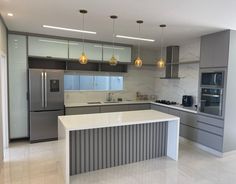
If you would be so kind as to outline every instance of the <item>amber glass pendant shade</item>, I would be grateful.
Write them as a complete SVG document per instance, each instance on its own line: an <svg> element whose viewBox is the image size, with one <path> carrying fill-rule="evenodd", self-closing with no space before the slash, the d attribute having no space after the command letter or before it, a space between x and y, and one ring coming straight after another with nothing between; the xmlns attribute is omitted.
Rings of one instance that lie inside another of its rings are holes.
<svg viewBox="0 0 236 184"><path fill-rule="evenodd" d="M160 68L164 68L165 66L165 62L163 58L159 58L161 59L157 61L157 67Z"/></svg>
<svg viewBox="0 0 236 184"><path fill-rule="evenodd" d="M118 62L117 61L117 60L113 54L109 62L109 64L112 66L116 66Z"/></svg>
<svg viewBox="0 0 236 184"><path fill-rule="evenodd" d="M80 64L87 64L88 63L88 59L84 52L83 51L79 59Z"/></svg>
<svg viewBox="0 0 236 184"><path fill-rule="evenodd" d="M139 68L142 67L142 61L140 57L137 57L135 61L134 65Z"/></svg>

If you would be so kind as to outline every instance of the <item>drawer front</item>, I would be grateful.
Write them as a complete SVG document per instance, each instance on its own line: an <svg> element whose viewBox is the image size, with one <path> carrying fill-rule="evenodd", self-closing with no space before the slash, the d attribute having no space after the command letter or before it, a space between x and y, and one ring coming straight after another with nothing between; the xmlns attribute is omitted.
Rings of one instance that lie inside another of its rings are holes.
<svg viewBox="0 0 236 184"><path fill-rule="evenodd" d="M168 114L174 115L175 116L180 117L180 113L182 113L178 110L172 109L168 109Z"/></svg>
<svg viewBox="0 0 236 184"><path fill-rule="evenodd" d="M197 120L197 115L195 114L181 111L180 113L181 123L186 125L193 126L196 124Z"/></svg>
<svg viewBox="0 0 236 184"><path fill-rule="evenodd" d="M108 112L115 112L124 111L128 111L129 109L128 105L108 105L106 106L102 106L100 107L100 111L101 113Z"/></svg>
<svg viewBox="0 0 236 184"><path fill-rule="evenodd" d="M223 130L224 132L223 128L218 127L209 125L210 124L206 124L201 122L197 122L196 124L196 128L198 128L202 130L207 131L211 133L217 134L218 135L223 136Z"/></svg>
<svg viewBox="0 0 236 184"><path fill-rule="evenodd" d="M224 120L222 120L214 118L204 116L200 115L198 115L197 118L198 121L201 122L209 124L215 126L222 127L223 129L224 125Z"/></svg>
<svg viewBox="0 0 236 184"><path fill-rule="evenodd" d="M98 106L95 106L91 107L76 107L66 108L66 115L70 115L83 114L99 113L100 111L100 107Z"/></svg>
<svg viewBox="0 0 236 184"><path fill-rule="evenodd" d="M152 103L151 108L151 109L159 111L164 113L168 113L169 112L169 108L164 107L157 105L153 105Z"/></svg>
<svg viewBox="0 0 236 184"><path fill-rule="evenodd" d="M223 138L224 137L213 134L212 134L208 132L193 128L194 127L187 126L183 124L181 124L180 127L180 134L181 136L196 142L203 145L221 152L223 151Z"/></svg>
<svg viewBox="0 0 236 184"><path fill-rule="evenodd" d="M131 104L130 103L129 108L130 111L135 110L146 110L150 109L150 104Z"/></svg>

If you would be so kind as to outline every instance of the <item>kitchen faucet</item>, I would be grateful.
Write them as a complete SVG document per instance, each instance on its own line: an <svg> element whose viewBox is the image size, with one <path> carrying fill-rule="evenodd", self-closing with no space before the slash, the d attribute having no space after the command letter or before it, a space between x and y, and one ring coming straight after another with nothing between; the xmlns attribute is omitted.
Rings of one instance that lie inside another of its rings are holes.
<svg viewBox="0 0 236 184"><path fill-rule="evenodd" d="M107 96L107 99L106 100L110 102L113 100L113 93L109 92Z"/></svg>

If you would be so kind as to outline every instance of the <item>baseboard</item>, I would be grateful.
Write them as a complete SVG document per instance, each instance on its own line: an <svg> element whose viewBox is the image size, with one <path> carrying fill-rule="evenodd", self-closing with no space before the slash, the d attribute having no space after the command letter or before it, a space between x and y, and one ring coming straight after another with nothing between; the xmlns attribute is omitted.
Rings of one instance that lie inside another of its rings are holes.
<svg viewBox="0 0 236 184"><path fill-rule="evenodd" d="M52 138L48 139L36 140L30 140L30 143L34 143L45 142L58 140L58 138Z"/></svg>
<svg viewBox="0 0 236 184"><path fill-rule="evenodd" d="M187 142L192 145L196 147L201 149L202 150L214 155L218 157L223 157L225 156L224 153L218 151L203 145L192 141L187 139L183 137L180 137L180 140L186 142Z"/></svg>
<svg viewBox="0 0 236 184"><path fill-rule="evenodd" d="M22 137L20 138L13 138L9 140L10 143L24 141L29 141L29 137Z"/></svg>

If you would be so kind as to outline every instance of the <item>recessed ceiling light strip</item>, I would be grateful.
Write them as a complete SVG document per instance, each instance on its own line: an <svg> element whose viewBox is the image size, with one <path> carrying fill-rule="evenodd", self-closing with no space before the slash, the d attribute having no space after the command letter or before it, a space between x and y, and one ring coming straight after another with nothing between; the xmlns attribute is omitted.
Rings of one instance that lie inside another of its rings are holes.
<svg viewBox="0 0 236 184"><path fill-rule="evenodd" d="M145 41L149 42L153 42L156 40L152 39L149 39L137 37L134 37L122 35L116 35L117 38L122 38L136 40Z"/></svg>
<svg viewBox="0 0 236 184"><path fill-rule="evenodd" d="M97 34L95 33L97 32L84 30L74 29L62 27L53 26L47 25L43 25L44 28L56 29L61 30L75 32L85 33L90 34Z"/></svg>

